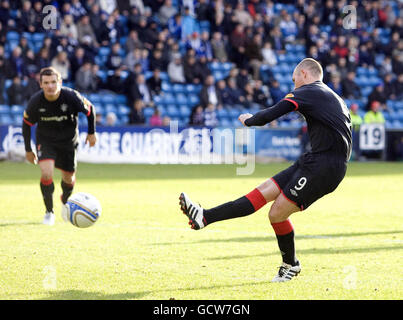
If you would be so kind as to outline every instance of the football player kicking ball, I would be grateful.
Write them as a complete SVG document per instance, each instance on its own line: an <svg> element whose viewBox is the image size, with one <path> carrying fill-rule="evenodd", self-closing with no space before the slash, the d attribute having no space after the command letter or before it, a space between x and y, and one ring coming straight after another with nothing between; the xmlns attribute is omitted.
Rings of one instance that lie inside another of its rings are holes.
<svg viewBox="0 0 403 320"><path fill-rule="evenodd" d="M78 144L78 111L86 114L88 122L88 133L86 141L92 148L97 140L95 132L95 109L87 99L83 97L76 91L66 87L62 87L62 79L60 73L51 67L40 70L40 86L42 90L33 95L28 104L23 116L23 134L27 160L33 164L38 163L41 171L40 186L46 209L46 213L42 224L53 225L55 220L53 209L53 197L54 187L53 178L54 168L60 169L62 173L61 185L62 189L61 201L64 205L72 193L75 181L76 161L76 151ZM31 148L31 127L37 123L36 134L36 155Z"/></svg>
<svg viewBox="0 0 403 320"><path fill-rule="evenodd" d="M264 182L243 197L210 209L204 209L194 203L184 192L180 196L180 205L183 212L189 219L189 224L196 230L201 229L210 224L218 221L246 216L255 212L268 203L274 201L269 212L269 219L276 235L283 262L272 282L279 282L288 281L299 274L301 270L301 266L296 256L294 241L294 229L289 218L292 213L306 209L317 200L325 195L334 191L345 176L348 161L350 157L352 139L350 115L344 102L338 95L322 82L323 72L321 65L313 59L307 58L299 63L293 72L292 79L295 85L295 89L274 106L261 111L254 115L248 114L241 114L238 119L246 126L262 126L292 111L299 111L306 119L312 150L301 155L293 165Z"/></svg>

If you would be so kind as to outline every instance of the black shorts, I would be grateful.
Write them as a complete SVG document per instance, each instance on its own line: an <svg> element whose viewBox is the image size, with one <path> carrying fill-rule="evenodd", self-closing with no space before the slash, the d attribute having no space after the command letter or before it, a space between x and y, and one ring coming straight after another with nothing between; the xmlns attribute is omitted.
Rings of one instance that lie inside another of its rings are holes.
<svg viewBox="0 0 403 320"><path fill-rule="evenodd" d="M55 167L61 170L72 173L76 171L77 163L76 155L77 151L77 144L70 144L72 143L64 144L59 144L51 143L43 141L37 141L36 148L37 153L38 161L49 160L53 160L55 164Z"/></svg>
<svg viewBox="0 0 403 320"><path fill-rule="evenodd" d="M291 166L272 177L271 179L277 186L283 195L302 210L306 209L317 200L325 195L334 191L345 176L347 165L344 159L327 154L319 154L305 153Z"/></svg>

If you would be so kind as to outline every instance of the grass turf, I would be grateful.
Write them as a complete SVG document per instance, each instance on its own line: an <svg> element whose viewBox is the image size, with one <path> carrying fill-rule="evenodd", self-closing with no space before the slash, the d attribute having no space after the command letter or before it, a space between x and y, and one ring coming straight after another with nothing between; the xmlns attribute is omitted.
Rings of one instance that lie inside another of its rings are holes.
<svg viewBox="0 0 403 320"><path fill-rule="evenodd" d="M293 215L291 219L295 228L297 255L302 265L302 272L295 280L280 284L270 283L281 261L274 233L267 219L268 205L251 216L215 223L200 231L191 230L184 215L179 211L178 198L181 191L186 191L192 199L206 207L211 207L244 195L261 182L290 165L286 163L279 164L257 165L254 174L247 176L236 176L236 165L111 165L79 164L75 192L92 192L101 202L104 210L100 219L92 228L79 229L62 221L60 214L60 172L55 173L55 199L56 223L52 228L41 224L44 212L39 186L39 168L23 163L1 162L0 170L0 299L267 299L403 299L402 259L403 241L403 225L401 203L403 184L403 163L350 163L346 177L335 192L322 198L305 211Z"/></svg>

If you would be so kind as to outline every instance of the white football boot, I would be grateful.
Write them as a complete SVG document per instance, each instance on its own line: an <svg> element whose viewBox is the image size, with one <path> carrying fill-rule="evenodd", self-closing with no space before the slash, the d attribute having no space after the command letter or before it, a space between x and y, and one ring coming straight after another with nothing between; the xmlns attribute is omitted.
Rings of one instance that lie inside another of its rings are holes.
<svg viewBox="0 0 403 320"><path fill-rule="evenodd" d="M46 225L52 226L53 224L54 226L55 220L55 216L53 212L46 212L46 214L45 215L42 223Z"/></svg>
<svg viewBox="0 0 403 320"><path fill-rule="evenodd" d="M298 262L297 266L292 266L283 262L281 266L279 268L278 274L273 278L271 282L282 282L289 281L294 277L295 277L300 273L301 269L300 263Z"/></svg>
<svg viewBox="0 0 403 320"><path fill-rule="evenodd" d="M203 208L202 208L198 205L192 202L188 196L184 193L181 193L180 197L179 198L180 202L179 203L181 207L182 212L187 216L192 229L198 230L204 228L207 224L203 214Z"/></svg>

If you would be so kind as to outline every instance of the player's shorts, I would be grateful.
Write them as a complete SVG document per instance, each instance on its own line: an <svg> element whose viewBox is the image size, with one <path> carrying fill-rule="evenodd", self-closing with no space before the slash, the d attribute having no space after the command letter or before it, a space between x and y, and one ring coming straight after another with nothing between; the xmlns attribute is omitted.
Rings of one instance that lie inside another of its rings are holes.
<svg viewBox="0 0 403 320"><path fill-rule="evenodd" d="M291 166L272 177L271 179L277 186L286 198L302 210L306 209L317 200L325 195L334 191L345 176L347 165L345 160L325 153L319 154L305 153Z"/></svg>
<svg viewBox="0 0 403 320"><path fill-rule="evenodd" d="M77 149L77 145L69 144L58 144L41 141L37 141L36 148L37 153L38 161L49 160L53 160L56 168L68 172L75 172L77 165L76 153Z"/></svg>

